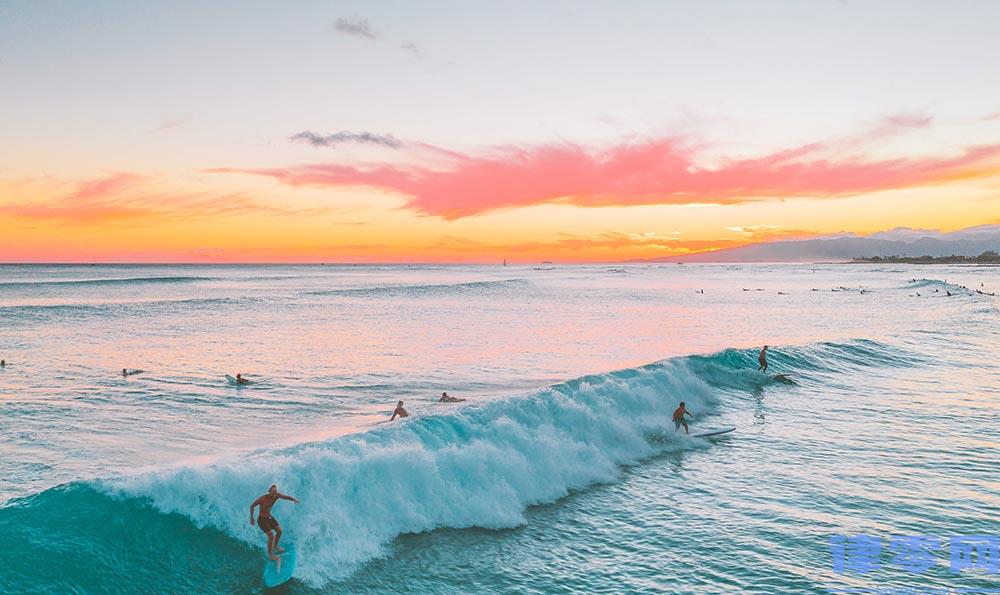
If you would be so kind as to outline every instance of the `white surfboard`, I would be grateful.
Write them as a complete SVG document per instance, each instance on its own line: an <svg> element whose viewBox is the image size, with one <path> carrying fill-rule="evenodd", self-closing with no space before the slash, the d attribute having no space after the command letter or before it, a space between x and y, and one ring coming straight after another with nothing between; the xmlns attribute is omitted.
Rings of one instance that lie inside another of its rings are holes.
<svg viewBox="0 0 1000 595"><path fill-rule="evenodd" d="M735 431L736 427L719 428L691 435L694 437L701 438L706 437L715 436L728 433Z"/></svg>

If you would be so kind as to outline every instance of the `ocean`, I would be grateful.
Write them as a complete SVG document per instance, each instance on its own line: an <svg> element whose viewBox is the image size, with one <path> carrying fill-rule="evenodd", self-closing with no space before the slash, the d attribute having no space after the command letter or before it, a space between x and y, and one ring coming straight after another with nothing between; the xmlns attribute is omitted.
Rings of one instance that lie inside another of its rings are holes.
<svg viewBox="0 0 1000 595"><path fill-rule="evenodd" d="M7 593L263 593L264 535L249 523L249 505L273 483L302 502L278 502L273 511L299 554L294 577L281 593L744 593L1000 592L995 556L1000 500L1000 301L1000 268L886 265L663 265L549 266L139 266L0 265L0 465L0 591ZM691 432L735 425L731 434L705 440L676 432L670 416L681 400L692 413ZM757 371L757 353L769 344L769 373ZM397 399L412 416L388 423ZM223 376L238 372L252 383L234 387ZM437 403L442 390L465 402Z"/></svg>

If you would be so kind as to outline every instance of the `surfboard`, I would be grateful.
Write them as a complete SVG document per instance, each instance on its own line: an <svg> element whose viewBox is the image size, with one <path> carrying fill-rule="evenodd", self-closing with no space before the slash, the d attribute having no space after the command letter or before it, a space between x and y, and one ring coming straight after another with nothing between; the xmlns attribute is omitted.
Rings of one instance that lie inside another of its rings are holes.
<svg viewBox="0 0 1000 595"><path fill-rule="evenodd" d="M714 436L731 432L735 431L736 427L729 427L727 428L721 428L707 431L692 435L694 437L699 437L697 438Z"/></svg>
<svg viewBox="0 0 1000 595"><path fill-rule="evenodd" d="M226 373L225 377L230 384L237 385L238 383L236 378Z"/></svg>
<svg viewBox="0 0 1000 595"><path fill-rule="evenodd" d="M263 581L266 588L273 588L283 584L292 578L296 564L296 551L293 543L285 546L285 552L280 555L278 562L267 560L265 566L263 574Z"/></svg>

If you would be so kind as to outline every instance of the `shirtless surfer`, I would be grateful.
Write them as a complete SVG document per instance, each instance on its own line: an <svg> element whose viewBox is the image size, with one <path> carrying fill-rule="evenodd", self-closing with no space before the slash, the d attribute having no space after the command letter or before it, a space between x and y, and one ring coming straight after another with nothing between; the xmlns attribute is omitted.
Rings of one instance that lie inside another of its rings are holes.
<svg viewBox="0 0 1000 595"><path fill-rule="evenodd" d="M466 400L459 398L453 397L448 395L447 392L443 392L441 398L440 396L439 402L450 403L464 402Z"/></svg>
<svg viewBox="0 0 1000 595"><path fill-rule="evenodd" d="M403 406L403 402L401 399L397 404L397 405L389 421L394 421L397 416L401 418L408 417L409 413L405 409Z"/></svg>
<svg viewBox="0 0 1000 595"><path fill-rule="evenodd" d="M765 344L759 354L759 364L758 371L767 372L768 364L766 357L768 346Z"/></svg>
<svg viewBox="0 0 1000 595"><path fill-rule="evenodd" d="M682 425L685 429L685 433L689 433L688 425L684 417L686 415L690 417L694 416L686 410L685 402L682 401L674 412L672 418L675 425L675 433Z"/></svg>
<svg viewBox="0 0 1000 595"><path fill-rule="evenodd" d="M241 375L241 373L237 373L236 378L236 383L240 385L242 385L249 384L249 380L248 380Z"/></svg>
<svg viewBox="0 0 1000 595"><path fill-rule="evenodd" d="M257 519L257 526L267 535L268 541L267 550L268 558L273 561L279 560L273 553L283 553L284 551L278 544L282 534L281 526L271 514L271 509L278 499L291 500L294 504L299 502L296 498L279 493L276 484L272 484L267 492L252 503L250 509L250 523L252 527L255 523L254 516L254 510L258 505L260 509Z"/></svg>

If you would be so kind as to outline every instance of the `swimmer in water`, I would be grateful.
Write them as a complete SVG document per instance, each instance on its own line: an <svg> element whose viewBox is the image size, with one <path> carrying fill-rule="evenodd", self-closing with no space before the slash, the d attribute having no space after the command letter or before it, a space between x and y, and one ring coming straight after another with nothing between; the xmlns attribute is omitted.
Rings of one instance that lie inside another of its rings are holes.
<svg viewBox="0 0 1000 595"><path fill-rule="evenodd" d="M404 418L410 416L403 406L403 402L401 399L397 404L397 405L389 421L394 421L397 417Z"/></svg>
<svg viewBox="0 0 1000 595"><path fill-rule="evenodd" d="M242 385L249 384L249 380L245 379L247 378L242 377L241 373L237 373L236 378L236 383Z"/></svg>

